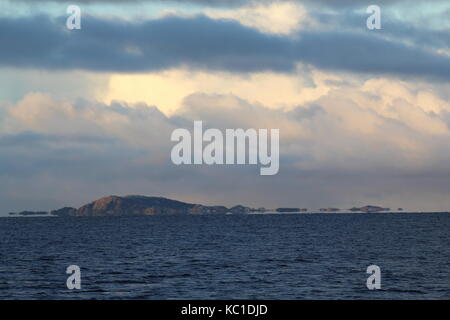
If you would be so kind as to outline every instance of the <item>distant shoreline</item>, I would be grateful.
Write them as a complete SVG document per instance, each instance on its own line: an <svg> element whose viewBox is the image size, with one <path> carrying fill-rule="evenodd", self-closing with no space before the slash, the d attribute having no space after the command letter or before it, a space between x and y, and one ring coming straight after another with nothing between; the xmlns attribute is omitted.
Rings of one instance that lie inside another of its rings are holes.
<svg viewBox="0 0 450 320"><path fill-rule="evenodd" d="M430 214L450 214L450 211L423 211L381 212L375 213L353 212L348 211L336 212L331 213L323 212L312 211L310 212L288 212L284 213L274 212L257 213L235 214L230 213L210 215L201 215L185 214L182 216L286 216L299 215L297 216L306 215L325 215L329 216L342 215L356 215L363 216L386 215L392 215L423 214L423 215ZM43 218L48 217L61 218L61 216L55 215L48 213L49 214L33 215L22 215L18 214L10 215L0 215L0 218ZM114 216L117 217L133 217L148 216L146 217L155 216L155 217L162 216L180 216L180 214L157 214L153 215L132 215ZM107 216L90 216L93 217L109 217ZM68 216L71 217L77 217L75 216Z"/></svg>
<svg viewBox="0 0 450 320"><path fill-rule="evenodd" d="M426 213L426 211L407 211L403 208L392 209L380 206L368 205L361 207L353 207L348 209L344 209L333 207L327 207L311 210L307 208L296 207L264 208L265 207L254 208L241 205L236 205L232 207L228 207L220 205L206 205L184 202L163 197L135 195L119 196L112 195L95 200L80 207L81 208L66 207L48 212L46 211L24 211L16 213L14 212L9 213L9 217L29 217L56 216L60 217L71 216L142 216L165 215L227 215L231 214L238 215L275 215L298 214L325 214L329 215L338 214L375 214L384 213L388 214L405 213ZM446 210L440 213L448 213Z"/></svg>

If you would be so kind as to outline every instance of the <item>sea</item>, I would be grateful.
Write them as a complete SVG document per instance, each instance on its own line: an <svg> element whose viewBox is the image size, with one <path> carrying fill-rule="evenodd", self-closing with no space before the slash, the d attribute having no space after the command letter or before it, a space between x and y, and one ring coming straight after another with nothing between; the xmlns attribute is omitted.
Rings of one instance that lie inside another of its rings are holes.
<svg viewBox="0 0 450 320"><path fill-rule="evenodd" d="M310 214L252 215L103 217L0 217L0 299L278 299L450 299L450 213L378 213L374 214ZM68 290L66 268L72 264L80 267L81 289ZM373 264L380 268L380 290L369 290L367 286L367 268Z"/></svg>

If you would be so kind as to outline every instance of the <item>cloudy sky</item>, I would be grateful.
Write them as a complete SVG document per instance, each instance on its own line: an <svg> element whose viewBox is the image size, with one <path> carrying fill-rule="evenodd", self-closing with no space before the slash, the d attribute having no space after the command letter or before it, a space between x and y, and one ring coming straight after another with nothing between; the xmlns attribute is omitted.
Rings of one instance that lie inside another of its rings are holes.
<svg viewBox="0 0 450 320"><path fill-rule="evenodd" d="M0 214L27 209L48 210L67 205L78 207L101 196L134 194L159 195L191 202L228 205L241 204L252 206L348 207L372 204L395 208L404 207L413 210L450 210L450 2L410 0L371 1L359 0L265 0L259 1L229 0L128 1L112 0L45 1L33 0L0 0ZM177 128L192 128L193 120L202 120L206 128L280 128L280 173L275 176L259 176L259 166L174 166L170 159L172 131ZM367 6L376 3L382 8L382 30L366 29ZM81 7L81 30L66 30L67 7L71 3Z"/></svg>

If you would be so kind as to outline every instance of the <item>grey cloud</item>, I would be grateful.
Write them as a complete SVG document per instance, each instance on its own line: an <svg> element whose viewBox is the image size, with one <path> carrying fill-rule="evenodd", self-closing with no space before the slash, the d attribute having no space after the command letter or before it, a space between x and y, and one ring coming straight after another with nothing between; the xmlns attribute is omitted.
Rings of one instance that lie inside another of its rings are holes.
<svg viewBox="0 0 450 320"><path fill-rule="evenodd" d="M257 72L261 71L294 72L297 62L303 62L327 70L339 70L363 73L393 75L407 77L415 76L432 77L446 81L450 81L450 57L437 54L425 49L386 39L369 32L305 31L297 33L297 39L286 36L269 35L229 20L216 20L201 16L186 18L172 16L159 19L135 23L109 20L91 17L84 17L81 31L66 31L64 18L52 20L44 15L24 18L0 18L0 42L6 44L0 54L0 65L28 68L63 69L81 69L99 71L132 72L157 71L175 67L186 66L193 68L239 72Z"/></svg>
<svg viewBox="0 0 450 320"><path fill-rule="evenodd" d="M305 32L297 48L303 61L310 63L320 68L328 70L340 70L364 73L400 75L407 76L413 76L428 75L437 77L441 79L450 80L450 58L446 56L436 54L426 50L405 45L401 43L393 41L389 41L377 36L368 36L367 34L336 32Z"/></svg>
<svg viewBox="0 0 450 320"><path fill-rule="evenodd" d="M83 30L70 32L64 29L64 19L54 21L42 16L37 17L12 19L0 18L0 26L5 32L0 35L0 42L9 44L0 53L0 64L21 67L31 67L57 69L77 68L102 71L134 71L161 70L186 64L191 66L244 72L271 69L288 71L292 69L294 61L290 58L292 46L288 39L263 34L234 22L213 20L202 16L192 19L172 17L133 24L122 21L103 20L90 17L83 18Z"/></svg>
<svg viewBox="0 0 450 320"><path fill-rule="evenodd" d="M382 18L382 30L374 32L377 34L389 39L393 42L403 43L407 42L411 43L415 46L427 49L437 49L450 48L450 32L445 28L431 28L427 25L427 21L433 21L436 25L440 21L447 21L450 14L450 8L445 12L431 13L417 19L413 22L407 22L399 20L397 16L388 11L383 13ZM365 28L365 22L368 15L349 11L343 13L339 12L311 12L312 17L316 20L325 25L334 27L339 26L339 29L348 32L355 30L361 30Z"/></svg>

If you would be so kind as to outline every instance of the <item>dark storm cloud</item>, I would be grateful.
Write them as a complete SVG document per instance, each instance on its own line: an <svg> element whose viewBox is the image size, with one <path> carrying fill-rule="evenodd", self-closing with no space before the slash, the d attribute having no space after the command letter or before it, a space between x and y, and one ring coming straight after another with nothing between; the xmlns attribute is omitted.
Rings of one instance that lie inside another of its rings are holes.
<svg viewBox="0 0 450 320"><path fill-rule="evenodd" d="M7 44L0 52L0 65L21 67L33 67L55 69L70 69L75 68L105 71L133 71L160 70L186 64L190 66L246 72L267 69L290 71L293 67L293 44L289 39L266 35L255 30L230 21L214 20L201 16L192 19L171 17L139 23L129 23L122 21L103 20L90 17L83 18L81 31L70 31L65 29L65 19L53 21L46 17L40 17L9 19L0 18L0 42Z"/></svg>
<svg viewBox="0 0 450 320"><path fill-rule="evenodd" d="M81 30L70 31L65 28L65 17L54 20L44 16L17 18L0 18L0 43L4 44L0 53L0 65L5 66L41 68L48 69L81 69L97 71L130 72L154 71L183 66L195 68L236 72L250 72L267 71L288 72L295 71L296 63L303 62L327 70L339 70L362 73L387 74L402 76L426 76L438 78L446 81L450 80L450 57L434 53L415 46L409 46L397 41L390 41L371 32L304 31L297 34L297 41L293 37L266 34L230 20L216 20L201 16L186 18L173 16L141 22L129 22L88 17L83 17Z"/></svg>

